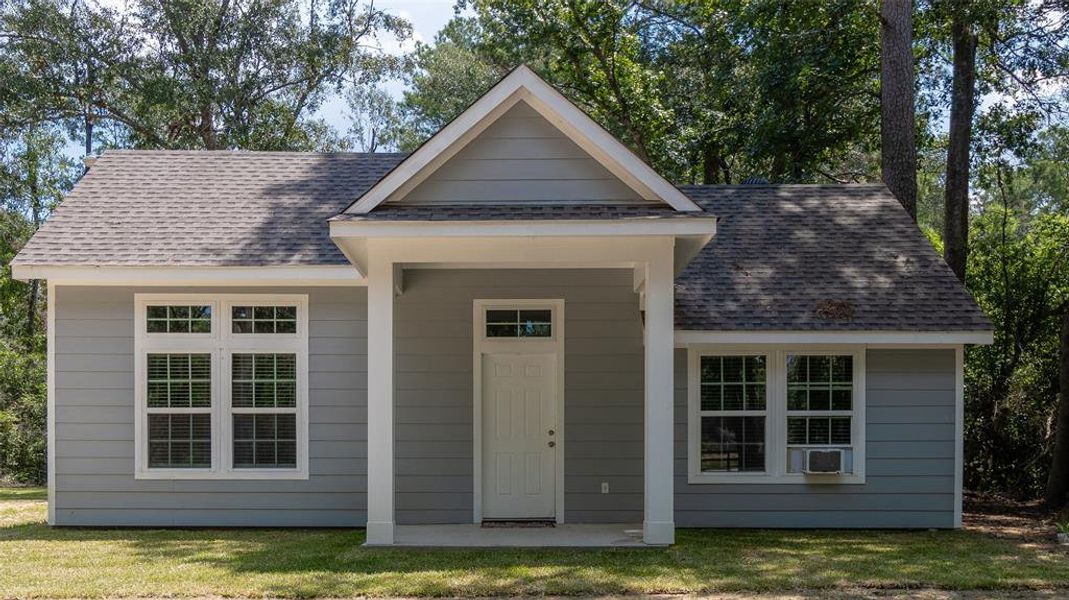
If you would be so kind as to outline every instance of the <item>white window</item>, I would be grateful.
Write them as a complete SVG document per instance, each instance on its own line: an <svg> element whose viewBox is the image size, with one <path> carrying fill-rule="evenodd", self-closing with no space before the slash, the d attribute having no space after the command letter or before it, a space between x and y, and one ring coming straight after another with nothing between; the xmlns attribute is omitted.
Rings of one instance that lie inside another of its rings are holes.
<svg viewBox="0 0 1069 600"><path fill-rule="evenodd" d="M840 348L747 347L726 345L713 347L692 347L689 352L688 411L688 478L690 483L864 483L864 348ZM841 457L840 473L814 473L806 464L810 451L829 451Z"/></svg>
<svg viewBox="0 0 1069 600"><path fill-rule="evenodd" d="M137 478L278 478L301 479L308 477L307 372L307 297L302 295L198 294L177 295L139 294L135 295L136 474Z"/></svg>

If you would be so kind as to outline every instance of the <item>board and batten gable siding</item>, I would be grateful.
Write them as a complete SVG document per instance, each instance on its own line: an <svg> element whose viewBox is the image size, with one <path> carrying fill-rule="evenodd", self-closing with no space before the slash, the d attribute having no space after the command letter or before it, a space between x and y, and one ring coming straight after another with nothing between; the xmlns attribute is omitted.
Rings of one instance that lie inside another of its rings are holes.
<svg viewBox="0 0 1069 600"><path fill-rule="evenodd" d="M395 388L396 523L471 523L473 516L473 300L478 299L564 299L565 327L565 397L564 402L565 522L638 522L642 519L643 427L643 337L632 273L624 269L525 270L405 270L403 294L395 299ZM609 482L610 494L600 494L601 482Z"/></svg>
<svg viewBox="0 0 1069 600"><path fill-rule="evenodd" d="M869 349L866 354L866 482L860 485L806 484L687 484L687 405L686 350L676 351L675 510L677 527L868 528L950 528L954 527L955 475L955 351L951 349Z"/></svg>
<svg viewBox="0 0 1069 600"><path fill-rule="evenodd" d="M269 288L157 288L60 286L56 288L55 326L56 482L56 525L82 526L363 526L366 522L366 289L357 287ZM134 478L134 293L235 293L308 294L309 300L309 428L310 477L306 480L138 480Z"/></svg>
<svg viewBox="0 0 1069 600"><path fill-rule="evenodd" d="M403 197L392 197L387 201L408 204L435 204L510 203L557 204L578 202L599 203L647 203L563 133L522 100L511 108L432 174Z"/></svg>

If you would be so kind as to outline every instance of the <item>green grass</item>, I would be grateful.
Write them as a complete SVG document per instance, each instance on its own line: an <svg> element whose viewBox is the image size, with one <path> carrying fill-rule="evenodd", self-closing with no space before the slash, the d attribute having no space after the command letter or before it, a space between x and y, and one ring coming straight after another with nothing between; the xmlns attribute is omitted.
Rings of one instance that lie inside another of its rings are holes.
<svg viewBox="0 0 1069 600"><path fill-rule="evenodd" d="M0 598L87 598L147 596L204 596L289 597L530 595L559 594L687 593L851 588L1044 589L1069 587L1069 553L1055 546L992 537L973 531L904 532L862 531L679 530L678 544L668 549L566 550L391 550L362 548L362 530L227 530L53 529L44 524L43 491L0 490Z"/></svg>

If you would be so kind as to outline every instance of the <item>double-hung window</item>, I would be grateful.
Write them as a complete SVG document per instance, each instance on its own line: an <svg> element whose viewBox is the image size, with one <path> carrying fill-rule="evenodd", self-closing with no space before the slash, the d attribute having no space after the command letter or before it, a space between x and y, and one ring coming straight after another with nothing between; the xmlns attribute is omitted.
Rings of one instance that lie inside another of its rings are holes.
<svg viewBox="0 0 1069 600"><path fill-rule="evenodd" d="M137 294L135 298L136 476L142 478L306 478L308 474L307 377L307 297L302 295L196 294L179 295Z"/></svg>
<svg viewBox="0 0 1069 600"><path fill-rule="evenodd" d="M688 363L688 479L690 483L864 483L864 349L855 347L816 348L713 346L690 348ZM839 473L818 473L807 467L810 452L832 451L842 458Z"/></svg>

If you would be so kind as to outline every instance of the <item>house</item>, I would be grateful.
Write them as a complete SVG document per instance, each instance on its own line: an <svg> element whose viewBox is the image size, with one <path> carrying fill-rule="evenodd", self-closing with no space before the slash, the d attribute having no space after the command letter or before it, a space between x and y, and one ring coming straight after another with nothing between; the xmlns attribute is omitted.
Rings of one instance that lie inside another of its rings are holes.
<svg viewBox="0 0 1069 600"><path fill-rule="evenodd" d="M533 520L570 524L640 524L647 544L671 544L677 527L953 528L961 525L963 346L990 343L992 326L888 191L875 185L673 186L526 67L519 67L412 154L106 151L12 264L17 278L48 280L49 523L62 526L366 526L369 544L392 544L403 526Z"/></svg>

